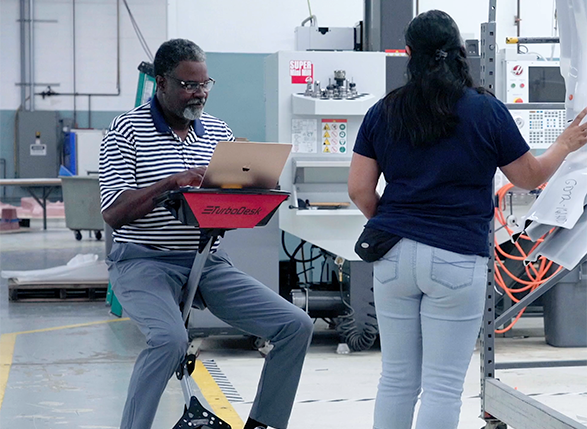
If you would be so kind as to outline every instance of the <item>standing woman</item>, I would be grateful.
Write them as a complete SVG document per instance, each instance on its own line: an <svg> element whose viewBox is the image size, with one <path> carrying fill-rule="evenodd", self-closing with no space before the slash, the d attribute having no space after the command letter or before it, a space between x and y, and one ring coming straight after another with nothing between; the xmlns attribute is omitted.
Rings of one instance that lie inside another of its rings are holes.
<svg viewBox="0 0 587 429"><path fill-rule="evenodd" d="M382 368L375 408L374 429L411 429L417 396L422 393L416 429L456 429L458 424L464 379L479 331L483 312L489 251L488 232L493 216L493 178L498 167L515 186L531 190L548 180L567 155L587 143L587 125L579 125L587 113L586 108L542 156L533 157L505 105L481 89L474 89L457 25L447 13L433 10L421 14L412 20L406 31L406 50L409 56L407 84L390 93L371 108L365 117L355 144L348 184L350 198L368 219L363 243L359 240L357 250L364 248L375 237L369 248L393 247L374 263L374 295L381 340ZM388 183L382 196L375 191L381 172Z"/></svg>

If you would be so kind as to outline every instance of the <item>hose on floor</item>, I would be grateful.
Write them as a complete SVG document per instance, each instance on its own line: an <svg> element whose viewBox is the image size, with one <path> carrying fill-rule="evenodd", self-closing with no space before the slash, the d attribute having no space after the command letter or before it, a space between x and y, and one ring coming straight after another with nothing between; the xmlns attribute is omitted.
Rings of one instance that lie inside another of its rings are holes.
<svg viewBox="0 0 587 429"><path fill-rule="evenodd" d="M362 351L367 350L373 346L379 334L375 309L375 305L373 301L369 301L368 305L372 308L372 312L369 312L365 315L372 320L366 321L362 330L361 330L354 316L355 312L349 303L347 303L343 293L341 283L341 295L343 304L347 307L347 314L337 317L336 329L340 336L342 341L346 343L352 351ZM372 286L370 291L373 292Z"/></svg>

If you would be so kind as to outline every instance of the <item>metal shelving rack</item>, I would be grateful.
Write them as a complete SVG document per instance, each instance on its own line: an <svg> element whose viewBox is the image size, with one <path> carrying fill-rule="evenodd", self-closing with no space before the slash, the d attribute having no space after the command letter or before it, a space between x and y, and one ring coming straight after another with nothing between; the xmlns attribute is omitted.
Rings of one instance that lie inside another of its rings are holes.
<svg viewBox="0 0 587 429"><path fill-rule="evenodd" d="M495 365L495 329L508 320L524 307L530 304L549 290L570 271L562 270L550 280L515 304L497 318L495 314L494 263L494 231L492 226L489 237L491 257L488 266L488 279L486 291L486 304L480 337L481 341L480 371L481 381L481 415L486 422L485 429L505 429L509 425L516 429L534 429L538 428L559 429L587 429L584 425L508 386L495 378L495 369L506 369L507 365ZM497 60L496 15L496 0L489 0L489 21L481 25L481 85L495 93ZM560 362L544 362L524 363L523 368L554 366L570 366L587 365L587 361L564 361Z"/></svg>

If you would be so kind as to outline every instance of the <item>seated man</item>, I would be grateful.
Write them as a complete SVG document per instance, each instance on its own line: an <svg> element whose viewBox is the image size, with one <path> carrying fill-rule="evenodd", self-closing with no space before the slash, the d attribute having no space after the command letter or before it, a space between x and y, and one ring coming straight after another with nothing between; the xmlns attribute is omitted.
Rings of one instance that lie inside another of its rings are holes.
<svg viewBox="0 0 587 429"><path fill-rule="evenodd" d="M125 311L146 337L147 348L141 352L134 367L120 429L150 429L161 395L188 349L188 337L179 306L201 237L197 228L181 224L164 208L155 206L154 199L166 191L186 186L199 186L217 142L235 138L225 122L203 112L204 105L214 82L208 75L204 52L190 40L176 39L163 43L153 59L157 86L156 95L151 101L115 118L102 143L100 158L100 182L103 219L113 228L113 246L107 260L112 288ZM269 340L273 346L266 359L257 393L245 429L272 427L282 429L287 427L313 325L308 315L253 278L235 268L215 242L203 271L193 306L207 308L221 320L249 334Z"/></svg>

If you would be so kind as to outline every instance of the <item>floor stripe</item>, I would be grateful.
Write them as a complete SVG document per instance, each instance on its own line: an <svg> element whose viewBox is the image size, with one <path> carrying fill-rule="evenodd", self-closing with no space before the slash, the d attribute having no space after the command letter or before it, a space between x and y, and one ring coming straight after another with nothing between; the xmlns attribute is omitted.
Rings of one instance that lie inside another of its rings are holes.
<svg viewBox="0 0 587 429"><path fill-rule="evenodd" d="M0 336L0 409L2 405L10 371L11 367L14 350L17 334L4 334Z"/></svg>
<svg viewBox="0 0 587 429"><path fill-rule="evenodd" d="M225 395L208 370L201 361L197 361L196 368L192 376L216 415L224 420L231 425L232 429L242 429L244 423L240 417L233 408ZM108 320L84 323L48 328L10 333L0 335L0 409L1 409L12 364L17 335L26 334L37 333L84 327L131 320L128 317ZM233 391L241 402L243 400L233 387Z"/></svg>
<svg viewBox="0 0 587 429"><path fill-rule="evenodd" d="M100 321L83 323L56 327L25 331L14 333L17 335L22 334L26 334L44 332L59 330L75 328L84 327L103 324L119 322L125 321L129 321L129 318L118 318L116 319L106 320Z"/></svg>
<svg viewBox="0 0 587 429"><path fill-rule="evenodd" d="M226 375L222 372L213 359L210 359L202 361L203 364L229 401L231 403L236 403L245 402L241 396L228 379Z"/></svg>
<svg viewBox="0 0 587 429"><path fill-rule="evenodd" d="M219 417L231 425L232 429L243 429L244 423L240 417L236 412L208 370L202 362L199 359L196 363L196 367L192 375L204 396L212 408L212 411Z"/></svg>
<svg viewBox="0 0 587 429"><path fill-rule="evenodd" d="M127 318L119 318L121 319L116 319L92 322L48 328L10 333L0 335L0 409L1 409L12 364L13 356L17 335L52 331L89 326L131 320Z"/></svg>

